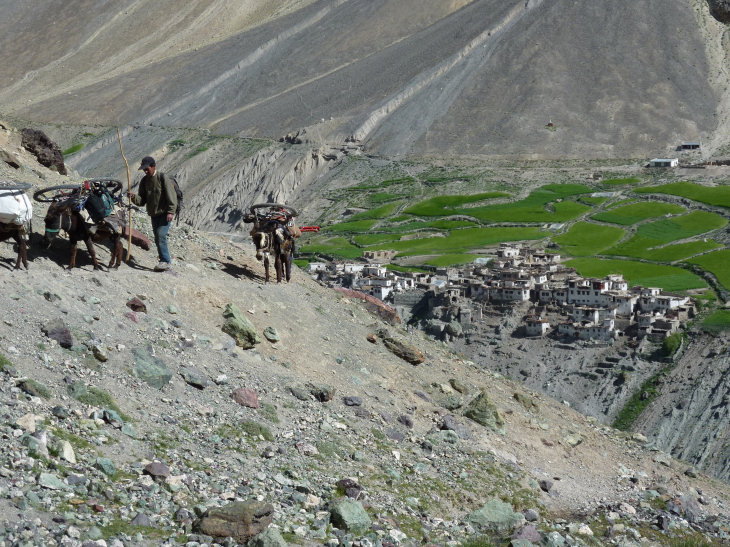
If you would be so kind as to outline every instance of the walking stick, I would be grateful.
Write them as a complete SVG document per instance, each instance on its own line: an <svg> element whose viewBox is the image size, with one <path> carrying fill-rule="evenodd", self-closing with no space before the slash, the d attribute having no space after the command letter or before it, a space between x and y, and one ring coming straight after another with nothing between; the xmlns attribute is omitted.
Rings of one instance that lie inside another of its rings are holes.
<svg viewBox="0 0 730 547"><path fill-rule="evenodd" d="M120 149L121 154L126 166L126 171L128 183L128 192L131 193L131 182L129 165L126 157L124 153L123 148L120 132L117 126L117 132ZM131 252L132 236L132 209L130 206L129 212L128 230L129 234L127 254L125 262L129 262Z"/></svg>

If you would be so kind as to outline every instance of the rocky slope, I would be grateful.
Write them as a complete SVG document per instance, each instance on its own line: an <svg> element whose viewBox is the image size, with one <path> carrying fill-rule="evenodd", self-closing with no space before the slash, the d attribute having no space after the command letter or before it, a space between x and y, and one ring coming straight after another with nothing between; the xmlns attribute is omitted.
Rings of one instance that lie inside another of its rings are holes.
<svg viewBox="0 0 730 547"><path fill-rule="evenodd" d="M3 3L9 16L0 21L0 99L5 114L31 118L37 122L206 128L217 134L277 138L302 128L318 128L328 141L337 143L354 134L372 153L501 156L528 158L585 158L665 156L684 140L702 140L706 155L726 153L728 120L727 27L712 16L706 0L622 0L612 3L544 2L540 0L417 0L356 2L351 0L295 0L263 1L195 0L181 8L173 1L127 0L108 5L82 0L46 3L40 8L18 0ZM722 3L712 2L713 14L720 17Z"/></svg>
<svg viewBox="0 0 730 547"><path fill-rule="evenodd" d="M646 449L642 436L628 437L462 358L418 333L384 324L353 301L324 288L297 271L290 285L264 285L250 247L202 234L187 226L173 229L170 245L176 264L170 273L154 273L152 253L134 252L134 260L115 271L93 271L81 252L80 269L63 270L69 251L62 240L48 254L33 246L30 271L12 271L13 245L0 245L0 336L3 445L0 449L0 539L7 545L103 545L242 544L255 532L251 545L348 545L357 540L362 545L455 545L477 535L551 544L644 543L662 545L682 537L724 542L730 526L730 489L663 453ZM0 163L0 177L29 181L38 189L64 179L18 151L23 167L19 171ZM244 349L222 330L231 303L253 324L253 348ZM383 342L388 336L421 352L425 361L414 366L393 354ZM243 519L255 512L253 529L210 522L217 506ZM146 219L135 218L138 229L150 232ZM37 206L34 225L42 226L43 209ZM211 534L234 535L239 539L211 539Z"/></svg>

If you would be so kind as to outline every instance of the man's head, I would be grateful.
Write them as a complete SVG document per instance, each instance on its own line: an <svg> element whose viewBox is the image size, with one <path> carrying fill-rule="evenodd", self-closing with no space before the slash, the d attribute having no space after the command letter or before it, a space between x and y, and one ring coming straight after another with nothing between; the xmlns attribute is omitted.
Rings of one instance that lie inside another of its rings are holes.
<svg viewBox="0 0 730 547"><path fill-rule="evenodd" d="M150 156L147 156L142 159L141 164L138 170L143 170L145 174L150 175L154 175L156 168L156 164L154 158Z"/></svg>

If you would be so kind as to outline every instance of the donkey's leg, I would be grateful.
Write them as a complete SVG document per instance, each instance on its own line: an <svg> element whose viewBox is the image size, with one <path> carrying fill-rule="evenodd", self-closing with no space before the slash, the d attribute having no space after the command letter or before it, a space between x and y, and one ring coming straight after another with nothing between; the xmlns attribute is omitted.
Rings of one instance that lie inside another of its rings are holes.
<svg viewBox="0 0 730 547"><path fill-rule="evenodd" d="M90 235L88 235L84 241L86 245L88 251L94 265L94 270L99 270L100 268L97 257L95 251L92 239Z"/></svg>
<svg viewBox="0 0 730 547"><path fill-rule="evenodd" d="M264 254L264 259L265 279L265 283L268 283L270 279L269 271L270 267L270 261L268 252L267 252L265 253Z"/></svg>
<svg viewBox="0 0 730 547"><path fill-rule="evenodd" d="M78 249L77 247L77 243L79 242L71 240L70 245L71 243L71 251L70 262L68 268L69 270L73 269L76 265L76 258Z"/></svg>
<svg viewBox="0 0 730 547"><path fill-rule="evenodd" d="M284 255L286 280L286 281L290 283L291 275L292 253L291 250Z"/></svg>
<svg viewBox="0 0 730 547"><path fill-rule="evenodd" d="M119 268L121 261L121 257L123 253L123 246L121 241L121 237L115 235L112 239L111 249L111 253L110 261L108 265L108 269L115 268Z"/></svg>
<svg viewBox="0 0 730 547"><path fill-rule="evenodd" d="M17 260L15 265L15 269L20 269L21 260L27 271L28 267L27 254L27 245L25 239L20 231L16 231L13 236L18 245L18 255Z"/></svg>
<svg viewBox="0 0 730 547"><path fill-rule="evenodd" d="M275 260L275 267L276 271L277 283L281 283L283 276L283 264L281 252L277 252Z"/></svg>

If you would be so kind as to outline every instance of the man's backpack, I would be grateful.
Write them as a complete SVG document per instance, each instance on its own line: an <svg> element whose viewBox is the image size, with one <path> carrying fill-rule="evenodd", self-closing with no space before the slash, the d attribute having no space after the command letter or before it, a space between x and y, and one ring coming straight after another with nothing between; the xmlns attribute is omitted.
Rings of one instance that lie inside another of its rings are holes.
<svg viewBox="0 0 730 547"><path fill-rule="evenodd" d="M114 199L108 189L103 185L93 187L83 206L87 211L92 221L96 223L102 220L114 212Z"/></svg>
<svg viewBox="0 0 730 547"><path fill-rule="evenodd" d="M183 194L175 177L171 175L170 179L173 185L176 194L177 200L177 205L175 213L175 217L177 218L177 223L179 223L179 214L183 206ZM165 184L165 174L161 172L160 175L160 179L163 185Z"/></svg>

